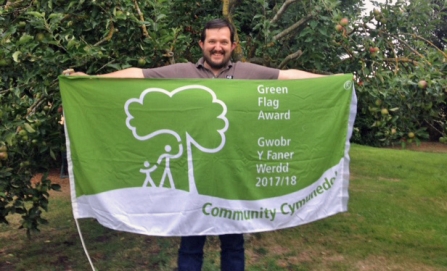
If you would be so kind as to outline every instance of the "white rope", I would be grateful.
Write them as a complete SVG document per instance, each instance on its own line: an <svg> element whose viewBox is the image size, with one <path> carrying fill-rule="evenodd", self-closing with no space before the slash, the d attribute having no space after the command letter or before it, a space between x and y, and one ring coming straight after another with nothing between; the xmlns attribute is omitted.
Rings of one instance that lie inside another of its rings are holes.
<svg viewBox="0 0 447 271"><path fill-rule="evenodd" d="M89 262L92 269L92 271L96 271L96 270L90 257L87 249L85 245L85 243L82 235L78 221L79 220L75 218L75 221L76 225L80 238L82 245L83 248Z"/></svg>
<svg viewBox="0 0 447 271"><path fill-rule="evenodd" d="M74 180L73 168L71 156L70 141L68 134L66 123L64 120L63 126L64 124L64 128L66 140L66 150L67 162L69 177L70 189L71 199L73 211L73 215L78 232L78 233L80 237L81 243L90 265L92 269L92 271L96 271L85 244L81 230L78 221L75 214L77 213L77 208L75 187Z"/></svg>

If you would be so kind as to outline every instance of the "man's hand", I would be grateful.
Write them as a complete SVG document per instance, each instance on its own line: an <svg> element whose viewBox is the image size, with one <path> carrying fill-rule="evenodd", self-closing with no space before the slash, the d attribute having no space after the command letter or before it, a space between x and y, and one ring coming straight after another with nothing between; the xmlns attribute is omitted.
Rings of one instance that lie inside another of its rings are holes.
<svg viewBox="0 0 447 271"><path fill-rule="evenodd" d="M121 70L107 74L95 75L99 77L118 78L144 78L143 74L142 69L138 68L126 68L128 69ZM72 69L67 69L62 72L63 75L70 76L89 76L88 74L81 72L76 72Z"/></svg>
<svg viewBox="0 0 447 271"><path fill-rule="evenodd" d="M62 74L66 76L88 76L88 75L82 72L75 72L74 69L67 69L63 71Z"/></svg>
<svg viewBox="0 0 447 271"><path fill-rule="evenodd" d="M292 69L288 69L290 70L280 70L278 78L280 80L299 79L305 79L312 78L325 77L326 75L311 73L300 70Z"/></svg>

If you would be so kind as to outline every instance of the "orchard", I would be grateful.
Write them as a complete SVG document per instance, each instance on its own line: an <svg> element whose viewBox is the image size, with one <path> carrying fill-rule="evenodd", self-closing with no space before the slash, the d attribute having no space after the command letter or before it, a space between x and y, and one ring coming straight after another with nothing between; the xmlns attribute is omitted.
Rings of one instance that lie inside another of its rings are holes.
<svg viewBox="0 0 447 271"><path fill-rule="evenodd" d="M358 112L352 141L362 144L381 146L414 144L426 139L447 142L447 108L446 104L447 86L446 72L447 58L445 37L446 31L446 7L439 1L398 1L388 5L381 5L365 14L361 12L362 2L353 0L335 1L274 1L257 0L247 1L223 0L219 6L214 0L183 1L150 0L146 1L128 0L65 1L57 0L7 0L0 8L0 223L7 223L8 215L19 214L22 218L22 227L29 234L47 222L41 213L48 208L49 190L60 188L43 176L38 184L30 184L31 177L40 172L45 173L54 168L60 167L61 159L65 153L65 139L62 116L63 112L57 79L63 70L70 68L90 74L102 74L129 67L156 67L178 62L195 61L202 55L198 43L203 23L215 17L225 17L234 23L237 29L237 47L233 55L234 59L282 69L293 68L321 74L353 73L358 99Z"/></svg>

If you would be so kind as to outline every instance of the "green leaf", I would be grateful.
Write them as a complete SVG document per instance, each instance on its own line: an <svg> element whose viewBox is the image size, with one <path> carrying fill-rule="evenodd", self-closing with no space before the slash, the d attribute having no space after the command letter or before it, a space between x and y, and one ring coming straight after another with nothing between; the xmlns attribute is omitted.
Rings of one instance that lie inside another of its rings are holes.
<svg viewBox="0 0 447 271"><path fill-rule="evenodd" d="M121 70L122 69L120 64L108 64L105 66L113 68L116 70Z"/></svg>
<svg viewBox="0 0 447 271"><path fill-rule="evenodd" d="M70 49L75 46L78 47L79 43L74 39L72 39L68 42L67 47L67 49Z"/></svg>
<svg viewBox="0 0 447 271"><path fill-rule="evenodd" d="M321 34L326 36L327 34L327 29L325 28L318 28L318 30Z"/></svg>
<svg viewBox="0 0 447 271"><path fill-rule="evenodd" d="M16 61L16 63L20 62L18 58L19 57L21 53L20 51L15 51L17 52L14 52L12 56L15 63Z"/></svg>
<svg viewBox="0 0 447 271"><path fill-rule="evenodd" d="M31 40L33 40L33 36L27 34L23 34L25 35L22 35L17 43L19 45L25 44L29 42Z"/></svg>
<svg viewBox="0 0 447 271"><path fill-rule="evenodd" d="M62 18L64 15L61 13L53 13L48 16L49 19L58 18Z"/></svg>
<svg viewBox="0 0 447 271"><path fill-rule="evenodd" d="M303 37L309 34L311 34L312 30L309 28L305 28L302 32L301 30L299 37Z"/></svg>
<svg viewBox="0 0 447 271"><path fill-rule="evenodd" d="M13 139L15 138L16 134L15 132L12 132L8 134L7 135L5 139L5 140L8 144L9 145L13 145Z"/></svg>
<svg viewBox="0 0 447 271"><path fill-rule="evenodd" d="M166 17L166 15L165 14L161 14L157 16L156 21L158 21Z"/></svg>
<svg viewBox="0 0 447 271"><path fill-rule="evenodd" d="M311 36L309 37L307 37L305 41L307 43L309 43L313 41L315 39Z"/></svg>
<svg viewBox="0 0 447 271"><path fill-rule="evenodd" d="M27 132L30 133L35 133L36 131L32 128L30 124L26 123L24 123L24 127Z"/></svg>

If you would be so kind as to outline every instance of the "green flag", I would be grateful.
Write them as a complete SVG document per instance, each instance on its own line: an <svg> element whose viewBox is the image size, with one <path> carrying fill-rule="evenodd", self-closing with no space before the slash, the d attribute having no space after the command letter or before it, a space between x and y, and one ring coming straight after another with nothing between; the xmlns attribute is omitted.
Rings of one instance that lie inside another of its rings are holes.
<svg viewBox="0 0 447 271"><path fill-rule="evenodd" d="M72 190L72 200L75 218L95 217L102 225L115 229L153 235L203 235L263 231L296 226L347 210L349 170L349 142L356 111L356 101L351 75L299 80L277 80L175 79L117 79L93 77L59 77L64 109L70 179Z"/></svg>

